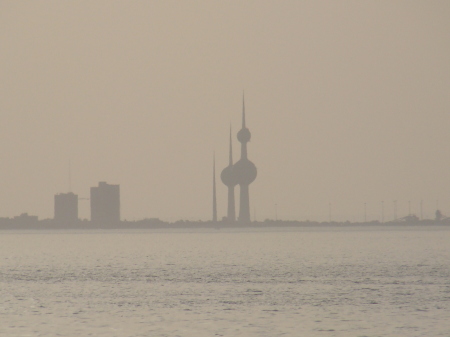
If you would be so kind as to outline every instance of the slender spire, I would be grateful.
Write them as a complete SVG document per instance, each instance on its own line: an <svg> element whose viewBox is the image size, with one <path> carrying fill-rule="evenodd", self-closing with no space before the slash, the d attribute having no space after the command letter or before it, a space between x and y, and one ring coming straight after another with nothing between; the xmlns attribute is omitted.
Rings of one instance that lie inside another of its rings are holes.
<svg viewBox="0 0 450 337"><path fill-rule="evenodd" d="M230 124L230 128L229 145L229 165L231 166L233 165L232 148L232 133L231 122Z"/></svg>
<svg viewBox="0 0 450 337"><path fill-rule="evenodd" d="M242 129L244 129L246 127L245 122L245 94L243 91L243 105L242 120Z"/></svg>
<svg viewBox="0 0 450 337"><path fill-rule="evenodd" d="M242 122L242 128L237 135L238 140L241 144L241 158L234 166L235 170L236 180L240 186L240 203L239 216L238 220L241 222L250 222L250 214L249 191L249 185L255 180L257 173L256 167L252 162L248 160L247 153L247 144L251 138L251 134L245 123L245 96L243 92Z"/></svg>
<svg viewBox="0 0 450 337"><path fill-rule="evenodd" d="M213 222L217 222L217 208L216 191L216 187L215 168L215 153L214 151L213 160L213 216L212 220Z"/></svg>

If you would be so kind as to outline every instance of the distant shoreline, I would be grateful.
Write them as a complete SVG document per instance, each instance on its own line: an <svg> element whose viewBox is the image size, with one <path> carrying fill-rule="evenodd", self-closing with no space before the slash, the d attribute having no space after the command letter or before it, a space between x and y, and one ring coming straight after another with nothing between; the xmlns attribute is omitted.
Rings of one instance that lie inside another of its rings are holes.
<svg viewBox="0 0 450 337"><path fill-rule="evenodd" d="M269 220L258 222L238 223L240 222L229 223L222 221L215 222L209 221L188 221L166 222L156 219L148 219L136 221L122 221L117 223L103 224L95 223L86 220L82 220L71 223L58 223L51 219L24 222L13 219L4 218L0 220L0 230L61 230L65 229L74 230L111 230L144 229L229 229L249 228L251 229L278 228L300 228L363 227L420 227L433 226L450 227L450 220L425 220L410 222L386 222L382 223L377 221L369 222L326 222Z"/></svg>

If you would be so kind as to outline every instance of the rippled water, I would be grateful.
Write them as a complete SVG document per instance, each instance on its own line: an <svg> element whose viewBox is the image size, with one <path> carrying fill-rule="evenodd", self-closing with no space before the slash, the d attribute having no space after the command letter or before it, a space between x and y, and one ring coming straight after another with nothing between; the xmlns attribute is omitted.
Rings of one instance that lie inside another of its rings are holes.
<svg viewBox="0 0 450 337"><path fill-rule="evenodd" d="M7 336L312 336L450 336L450 227L438 227L362 228L308 228L281 230L212 230L168 231L0 232L0 336Z"/></svg>

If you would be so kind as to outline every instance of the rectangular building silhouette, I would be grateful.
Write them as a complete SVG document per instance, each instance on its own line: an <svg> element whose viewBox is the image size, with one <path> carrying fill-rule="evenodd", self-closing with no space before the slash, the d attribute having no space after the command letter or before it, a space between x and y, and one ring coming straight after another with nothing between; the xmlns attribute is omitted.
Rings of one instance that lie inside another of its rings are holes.
<svg viewBox="0 0 450 337"><path fill-rule="evenodd" d="M107 225L111 223L115 223L120 222L120 185L111 185L104 182L99 182L98 187L91 187L90 192L91 220L92 222L100 224Z"/></svg>
<svg viewBox="0 0 450 337"><path fill-rule="evenodd" d="M78 195L71 192L67 193L56 194L54 197L54 220L60 223L72 223L78 221Z"/></svg>

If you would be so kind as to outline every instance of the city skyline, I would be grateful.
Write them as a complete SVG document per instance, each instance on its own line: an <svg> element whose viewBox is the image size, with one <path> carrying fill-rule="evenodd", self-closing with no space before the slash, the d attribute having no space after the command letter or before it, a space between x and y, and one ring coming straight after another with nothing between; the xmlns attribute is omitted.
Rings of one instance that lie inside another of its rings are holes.
<svg viewBox="0 0 450 337"><path fill-rule="evenodd" d="M234 167L239 162L233 163L233 146L232 127L230 122L229 137L229 143L228 164L222 172L221 177L223 183L231 179L231 188L228 187L228 197L227 202L221 202L221 207L217 207L217 190L215 176L216 156L214 151L213 166L213 215L211 219L198 216L167 219L162 219L171 222L182 220L194 221L201 220L206 221L210 220L214 221L214 213L217 221L226 221L230 214L234 214L233 222L242 222L272 220L299 221L340 222L368 222L372 221L389 222L405 218L411 215L415 216L419 219L435 219L437 210L445 217L449 215L445 210L450 209L450 205L443 205L439 203L439 199L429 200L420 199L411 201L411 199L401 200L381 200L374 203L360 202L360 211L347 217L343 216L336 204L329 202L323 204L323 208L328 212L327 217L320 218L304 217L299 218L285 217L280 212L278 203L274 202L272 213L265 217L255 220L256 210L256 205L251 213L249 206L246 210L246 218L241 220L236 211L235 187L239 185L233 171ZM63 223L68 221L57 217L57 198L61 204L63 198L73 199L73 195L77 197L77 215L78 213L78 200L92 200L92 190L98 187L91 187L91 198L86 198L73 193L72 188L72 164L69 160L66 192L60 191L54 195L55 201L53 211L54 217L44 217L37 215L40 219L55 218ZM246 144L250 139L250 133L246 127L245 116L245 97L242 98L241 128L237 134L237 138L242 137L242 130L244 130L246 141L241 142L241 159L246 157L247 153ZM157 214L151 214L141 217L132 216L127 218L120 218L120 209L115 221L126 220L140 220L150 218L159 218ZM0 218L4 217L17 218L24 215L28 215L29 211L25 210L17 214L6 216L0 214ZM92 222L92 201L89 210L91 217L79 216L79 220L88 219ZM241 209L241 193L239 193L239 212ZM107 183L100 181L99 185ZM244 205L249 204L245 200ZM243 198L248 198L248 194ZM120 195L118 200L120 204Z"/></svg>
<svg viewBox="0 0 450 337"><path fill-rule="evenodd" d="M250 209L248 185L256 179L256 167L247 157L247 145L251 137L250 131L246 126L245 99L243 94L242 101L241 128L237 134L237 139L241 144L241 157L239 161L233 163L233 146L232 127L230 122L229 135L229 141L228 164L222 171L220 175L222 182L227 188L227 202L222 203L221 207L217 206L216 159L215 150L213 155L212 204L212 219L202 219L198 217L172 219L168 222L185 221L206 221L231 223L235 222L242 223L248 223L252 221L279 220L283 221L344 222L370 222L375 221L380 223L404 220L412 217L412 221L434 219L441 217L445 219L449 216L440 210L450 206L440 207L438 199L432 206L422 199L415 203L410 200L392 200L390 206L388 201L381 200L377 205L371 205L368 213L368 202L362 202L360 212L346 218L343 217L331 202L327 203L328 219L306 218L287 218L278 212L278 203L273 203L273 214L262 219L256 219L256 207L253 207L253 215ZM59 192L54 195L54 216L46 218L34 214L30 215L25 211L8 218L13 219L28 218L52 219L64 225L72 225L78 220L87 220L104 226L109 222L116 223L122 221L132 221L150 219L159 219L156 213L143 217L120 218L120 185L111 185L103 181L98 182L98 186L90 187L90 198L80 197L72 191L72 169L71 161L69 161L66 192ZM90 200L90 218L78 217L79 200ZM236 208L235 187L239 185L239 216L237 215ZM222 215L219 210L223 207L225 211ZM244 191L240 188L243 181ZM0 215L0 219L9 217Z"/></svg>
<svg viewBox="0 0 450 337"><path fill-rule="evenodd" d="M220 176L223 183L228 188L227 213L220 220L225 223L248 223L256 220L256 211L254 207L253 219L250 213L248 185L256 179L256 168L253 163L248 160L247 153L247 145L251 137L250 131L246 126L245 99L243 95L242 108L242 121L241 128L237 134L237 138L241 145L241 159L237 162L233 163L232 128L230 124L229 145L229 159L228 166L223 169ZM110 224L118 223L123 220L120 215L120 185L112 185L102 181L96 186L90 188L90 198L81 198L76 194L72 192L71 171L71 164L69 161L68 180L68 193L61 192L54 195L54 220L64 226L76 224L78 220L87 220L78 217L78 200L90 200L90 221L94 224L106 227ZM398 200L392 200L392 216L390 217L389 211L385 205L385 201L381 199L378 217L370 214L368 218L367 202L363 202L363 214L361 220L357 214L351 219L339 219L335 218L331 202L328 203L328 222L370 222L374 221L382 223L396 221L412 221L432 219L448 219L447 215L442 213L439 206L439 200L436 200L435 208L431 213L424 209L424 201L420 199L419 210L408 199L408 213L398 213ZM216 156L214 151L213 160L212 201L212 222L219 221L217 206L216 165ZM274 216L259 221L273 220L290 221L320 221L316 219L283 219L278 217L278 204L274 204ZM236 210L234 188L240 184L244 183L244 193L240 187L239 204L239 217L236 217ZM19 215L13 216L13 220L36 221L39 217L24 212ZM186 219L180 218L175 221L192 220L196 221L201 219ZM149 219L149 216L141 219L133 217L133 221ZM150 219L160 219L157 217L151 217Z"/></svg>
<svg viewBox="0 0 450 337"><path fill-rule="evenodd" d="M250 336L448 336L450 331L450 152L450 0L332 0L158 1L140 0L122 1L0 0L0 253L2 336Z"/></svg>
<svg viewBox="0 0 450 337"><path fill-rule="evenodd" d="M103 181L121 185L121 219L157 217L167 221L211 219L211 155L215 150L217 174L228 164L228 134L231 121L236 161L240 157L235 135L240 130L241 96L244 88L252 133L251 159L258 167L258 177L251 186L250 212L259 220L274 218L327 221L330 213L335 221L380 219L383 200L386 220L392 218L396 199L398 217L408 214L410 201L412 212L419 215L421 200L424 217L433 218L437 203L444 214L450 214L449 134L450 48L448 41L450 3L445 1L315 2L286 0L279 4L264 0L256 2L185 2L176 4L139 1L110 3L102 0L91 2L44 1L37 2L5 1L0 5L1 83L0 114L2 118L0 216L11 217L27 212L43 219L54 217L54 194L68 192L68 162L72 163L72 191L82 198L89 198L89 187ZM227 188L220 181L217 185L217 211L219 220L226 214ZM90 219L89 201L79 200L79 218Z"/></svg>

